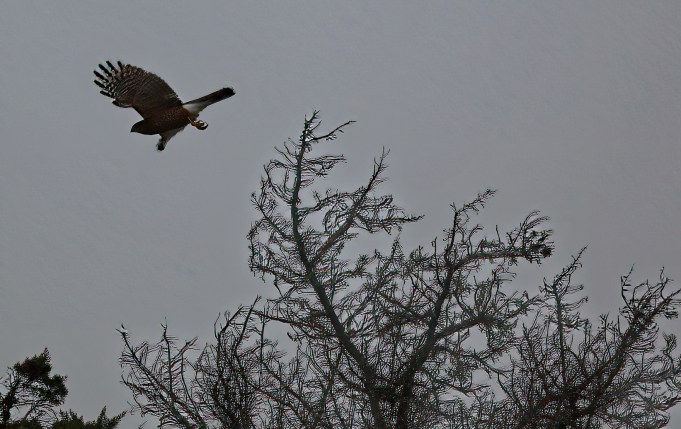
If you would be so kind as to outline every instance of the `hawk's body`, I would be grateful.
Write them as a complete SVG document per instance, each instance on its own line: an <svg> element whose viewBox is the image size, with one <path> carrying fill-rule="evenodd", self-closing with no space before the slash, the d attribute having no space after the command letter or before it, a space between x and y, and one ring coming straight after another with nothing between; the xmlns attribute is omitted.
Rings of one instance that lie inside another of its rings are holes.
<svg viewBox="0 0 681 429"><path fill-rule="evenodd" d="M132 107L145 119L133 125L131 132L136 132L148 135L159 134L161 138L157 146L158 150L163 150L168 141L190 123L198 129L204 129L209 125L202 121L197 120L199 114L205 107L234 95L234 90L230 88L224 88L198 99L183 103L169 85L159 77L140 68L118 62L118 69L111 62L107 61L108 68L100 64L99 67L103 74L95 71L96 79L95 83L102 88L101 93L106 96L114 99L113 104L120 107Z"/></svg>

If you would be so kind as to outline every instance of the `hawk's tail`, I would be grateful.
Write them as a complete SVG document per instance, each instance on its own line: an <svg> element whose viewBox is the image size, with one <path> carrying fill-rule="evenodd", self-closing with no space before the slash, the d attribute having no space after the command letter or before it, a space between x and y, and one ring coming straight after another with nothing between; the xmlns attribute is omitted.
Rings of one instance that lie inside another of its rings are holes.
<svg viewBox="0 0 681 429"><path fill-rule="evenodd" d="M231 88L224 88L207 95L191 101L184 103L183 106L192 113L196 115L202 110L206 107L210 105L228 98L234 95L235 91Z"/></svg>

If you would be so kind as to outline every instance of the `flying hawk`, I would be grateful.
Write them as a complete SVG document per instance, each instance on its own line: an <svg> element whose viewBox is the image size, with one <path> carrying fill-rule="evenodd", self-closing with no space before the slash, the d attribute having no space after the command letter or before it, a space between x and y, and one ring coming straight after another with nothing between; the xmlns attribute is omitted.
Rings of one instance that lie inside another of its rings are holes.
<svg viewBox="0 0 681 429"><path fill-rule="evenodd" d="M113 104L124 108L133 107L144 119L134 124L131 131L147 135L160 134L160 139L157 145L159 151L163 150L170 139L190 124L200 130L207 129L208 123L197 119L201 111L210 105L235 95L234 89L228 87L191 101L183 103L173 89L161 78L138 67L117 61L117 67L108 60L106 66L99 64L99 71L95 70L94 74L98 78L93 82L101 88L100 93L114 99Z"/></svg>

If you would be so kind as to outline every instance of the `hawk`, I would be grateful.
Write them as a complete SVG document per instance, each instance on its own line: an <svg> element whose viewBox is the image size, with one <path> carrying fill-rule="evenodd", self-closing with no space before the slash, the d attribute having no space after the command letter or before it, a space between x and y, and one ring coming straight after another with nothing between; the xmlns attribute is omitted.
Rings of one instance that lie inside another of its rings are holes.
<svg viewBox="0 0 681 429"><path fill-rule="evenodd" d="M201 111L210 105L235 95L234 89L226 87L200 98L184 103L179 98L172 88L161 78L138 67L117 61L117 67L108 60L106 66L99 64L99 71L95 70L94 73L97 78L94 83L101 88L101 94L114 99L113 104L124 108L133 107L144 119L134 124L130 131L148 135L160 134L160 139L157 145L159 151L163 150L170 139L190 124L200 130L207 129L208 123L197 119Z"/></svg>

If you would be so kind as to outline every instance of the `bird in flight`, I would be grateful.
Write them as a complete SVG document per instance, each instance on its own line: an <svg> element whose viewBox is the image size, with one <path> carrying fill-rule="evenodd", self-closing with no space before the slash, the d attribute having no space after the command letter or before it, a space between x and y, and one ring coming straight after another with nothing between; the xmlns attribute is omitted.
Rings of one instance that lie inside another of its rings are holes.
<svg viewBox="0 0 681 429"><path fill-rule="evenodd" d="M191 101L183 103L173 89L162 79L156 75L134 66L118 61L116 66L107 60L106 65L98 64L99 70L93 71L96 77L95 84L101 88L100 93L113 99L113 105L124 108L133 107L144 119L134 124L131 131L147 135L160 134L160 139L157 145L159 151L163 150L170 139L190 124L200 130L205 130L209 124L198 119L199 113L208 106L235 95L234 89L228 87Z"/></svg>

